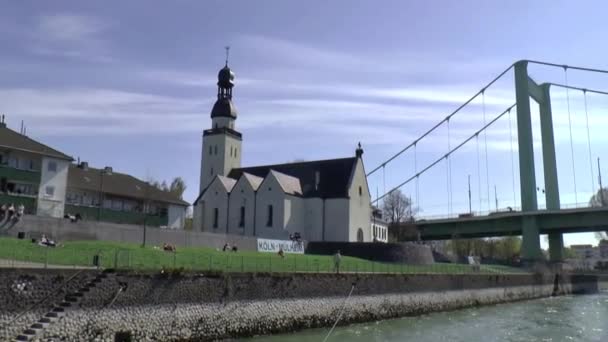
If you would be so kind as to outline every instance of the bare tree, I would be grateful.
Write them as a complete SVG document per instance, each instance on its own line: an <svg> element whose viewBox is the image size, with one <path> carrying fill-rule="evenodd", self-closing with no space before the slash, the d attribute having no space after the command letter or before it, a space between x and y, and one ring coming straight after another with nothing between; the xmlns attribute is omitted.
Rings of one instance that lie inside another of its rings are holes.
<svg viewBox="0 0 608 342"><path fill-rule="evenodd" d="M382 207L384 213L384 217L388 220L390 224L397 224L402 222L411 221L413 218L415 213L412 204L411 199L403 194L398 188L390 193L385 197L383 202Z"/></svg>
<svg viewBox="0 0 608 342"><path fill-rule="evenodd" d="M608 206L608 188L604 188L599 190L598 191L598 192L591 197L589 203L590 207L603 207Z"/></svg>
<svg viewBox="0 0 608 342"><path fill-rule="evenodd" d="M173 179L169 188L169 192L173 193L181 199L182 199L184 193L187 187L184 180L180 177L177 177Z"/></svg>

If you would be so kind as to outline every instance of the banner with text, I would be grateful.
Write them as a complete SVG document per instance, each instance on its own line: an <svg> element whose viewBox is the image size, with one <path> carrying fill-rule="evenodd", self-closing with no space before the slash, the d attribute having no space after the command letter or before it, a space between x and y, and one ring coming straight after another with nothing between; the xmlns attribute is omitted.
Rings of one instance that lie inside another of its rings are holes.
<svg viewBox="0 0 608 342"><path fill-rule="evenodd" d="M260 252L278 252L281 248L285 254L286 253L304 254L304 243L302 242L281 240L264 239L258 238L257 241L257 250Z"/></svg>

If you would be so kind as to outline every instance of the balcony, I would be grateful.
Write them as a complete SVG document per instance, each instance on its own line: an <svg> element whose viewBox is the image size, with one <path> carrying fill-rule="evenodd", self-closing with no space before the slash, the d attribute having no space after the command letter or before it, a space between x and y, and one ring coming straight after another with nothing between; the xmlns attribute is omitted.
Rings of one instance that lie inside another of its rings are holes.
<svg viewBox="0 0 608 342"><path fill-rule="evenodd" d="M15 181L31 183L36 184L40 184L41 174L39 171L35 171L23 170L10 167L5 165L1 165L0 168L0 179L5 178L9 181Z"/></svg>
<svg viewBox="0 0 608 342"><path fill-rule="evenodd" d="M144 216L142 212L126 211L122 211L103 208L100 211L99 207L70 204L65 204L65 213L73 215L80 214L83 220L87 221L98 221L125 224L143 225L144 221ZM145 218L147 226L166 226L168 223L168 218L165 214L164 216L148 214Z"/></svg>

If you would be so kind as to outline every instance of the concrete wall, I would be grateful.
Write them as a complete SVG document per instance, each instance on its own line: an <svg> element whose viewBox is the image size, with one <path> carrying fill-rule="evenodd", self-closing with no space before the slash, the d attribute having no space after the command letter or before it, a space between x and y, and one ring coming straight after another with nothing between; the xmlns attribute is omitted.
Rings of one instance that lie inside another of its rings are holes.
<svg viewBox="0 0 608 342"><path fill-rule="evenodd" d="M54 217L63 217L65 203L68 171L70 162L64 160L48 157L42 157L41 180L39 188L37 211L38 215ZM54 190L52 195L47 194L47 187L52 187ZM49 170L49 164L55 163L55 171Z"/></svg>
<svg viewBox="0 0 608 342"><path fill-rule="evenodd" d="M35 233L44 233L58 241L73 240L98 240L137 243L141 243L143 236L143 226L116 224L103 222L83 221L73 223L68 220L30 215L25 215L22 220L10 229L9 234L15 236L20 231ZM184 247L195 246L218 248L222 248L225 243L235 244L242 250L257 250L256 238L235 235L217 234L205 232L165 229L161 229L154 227L148 227L146 233L146 242L151 245L161 245L166 242Z"/></svg>
<svg viewBox="0 0 608 342"><path fill-rule="evenodd" d="M114 273L101 281L84 296L75 307L69 308L62 319L48 326L43 337L61 340L112 340L117 331L130 331L134 340L156 340L160 337L167 340L211 340L292 331L305 328L331 326L353 284L355 288L342 317L341 324L376 320L481 305L552 296L554 292L554 275L407 275L263 274L237 274L218 276L183 274L174 275ZM0 307L0 316L5 320L32 301L26 292L19 290L14 283L25 282L38 292L47 293L56 287L57 282L51 279L69 277L75 271L18 272L0 269L0 300L6 301ZM598 290L598 278L591 276L575 278L562 274L558 294ZM95 273L85 273L71 284L72 288L84 285ZM126 290L117 295L120 283L126 284ZM5 341L13 336L3 332ZM24 319L22 327L32 323ZM103 307L112 301L110 309ZM36 314L27 317L36 320Z"/></svg>
<svg viewBox="0 0 608 342"><path fill-rule="evenodd" d="M432 264L434 260L431 248L429 246L412 243L371 243L335 242L318 242L314 241L308 243L306 249L306 254L327 255L331 255L335 254L337 250L340 250L342 255L356 257L375 261L394 262L399 262L411 264Z"/></svg>
<svg viewBox="0 0 608 342"><path fill-rule="evenodd" d="M357 233L360 228L363 232L363 242L372 242L372 237L369 232L371 211L370 204L371 200L362 160L359 158L352 174L349 190L349 195L350 199L349 204L349 208L348 237L346 241L354 242L357 241Z"/></svg>

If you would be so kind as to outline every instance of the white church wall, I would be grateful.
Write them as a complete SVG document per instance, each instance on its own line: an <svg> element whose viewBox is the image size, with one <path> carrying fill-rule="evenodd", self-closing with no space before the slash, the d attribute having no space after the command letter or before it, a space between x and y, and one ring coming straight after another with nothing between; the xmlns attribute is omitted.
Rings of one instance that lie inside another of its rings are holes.
<svg viewBox="0 0 608 342"><path fill-rule="evenodd" d="M322 241L323 210L323 200L319 198L307 198L303 200L304 212L304 217L303 221L304 227L302 232L302 236L304 240L311 241Z"/></svg>
<svg viewBox="0 0 608 342"><path fill-rule="evenodd" d="M246 178L241 177L232 189L229 200L229 221L228 230L230 234L253 236L254 207L255 193ZM245 207L244 223L243 227L240 227L241 215L241 207Z"/></svg>
<svg viewBox="0 0 608 342"><path fill-rule="evenodd" d="M196 231L203 231L203 210L204 212L203 203L204 203L201 199L197 204L193 206L193 230Z"/></svg>
<svg viewBox="0 0 608 342"><path fill-rule="evenodd" d="M228 194L217 177L208 188L199 202L203 200L203 231L206 231L216 233L227 233ZM216 207L218 212L217 219L217 225L214 225L215 221L215 211Z"/></svg>
<svg viewBox="0 0 608 342"><path fill-rule="evenodd" d="M324 241L348 241L349 235L349 199L341 198L334 199L325 199L325 232Z"/></svg>
<svg viewBox="0 0 608 342"><path fill-rule="evenodd" d="M352 175L349 190L349 216L348 237L348 241L354 242L357 241L357 233L360 228L363 232L363 241L368 242L372 241L372 237L368 228L371 224L370 219L371 212L370 201L371 200L362 160L358 159Z"/></svg>
<svg viewBox="0 0 608 342"><path fill-rule="evenodd" d="M221 175L226 176L232 168L240 168L241 162L241 141L235 137L225 134L211 134L203 137L202 161L200 179L200 191L202 192L214 178L217 175Z"/></svg>
<svg viewBox="0 0 608 342"><path fill-rule="evenodd" d="M303 198L290 195L286 195L284 202L285 202L284 209L284 228L287 232L287 234L292 234L296 232L303 234L305 227L304 222L304 202Z"/></svg>
<svg viewBox="0 0 608 342"><path fill-rule="evenodd" d="M276 239L284 239L289 236L284 229L284 212L286 194L284 193L275 177L269 174L264 180L258 189L256 203L256 236L263 238ZM272 220L272 226L268 226L268 216L269 206L272 206L273 217Z"/></svg>

